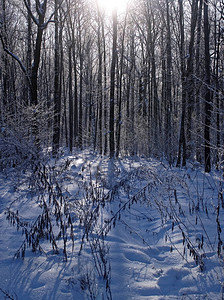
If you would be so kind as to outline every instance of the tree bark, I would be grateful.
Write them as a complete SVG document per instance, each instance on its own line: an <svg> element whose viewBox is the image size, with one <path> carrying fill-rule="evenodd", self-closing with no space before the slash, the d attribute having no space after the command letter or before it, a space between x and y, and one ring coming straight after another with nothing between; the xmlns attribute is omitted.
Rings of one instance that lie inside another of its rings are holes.
<svg viewBox="0 0 224 300"><path fill-rule="evenodd" d="M73 121L74 123L73 105L73 97L72 80L72 56L71 51L72 53L71 45L68 50L69 51L68 56L69 54L69 148L71 153L72 153L73 145L74 135L73 137L74 131L73 133L74 126Z"/></svg>
<svg viewBox="0 0 224 300"><path fill-rule="evenodd" d="M204 137L204 154L205 172L210 172L211 170L211 160L210 137L211 115L211 101L210 80L210 55L209 50L210 52L209 41L209 35L210 37L209 30L208 8L208 4L205 0L204 3L204 29L205 59L205 91L206 89L205 98L205 116Z"/></svg>
<svg viewBox="0 0 224 300"><path fill-rule="evenodd" d="M180 165L185 166L186 166L186 147L185 126L186 106L186 74L185 57L185 53L184 49L185 45L184 32L184 27L183 6L183 2L182 0L178 0L179 4L179 15L180 35L180 46L179 44L180 51L181 71L182 94L182 103L181 122L180 126L179 145L177 162L176 166L179 167Z"/></svg>
<svg viewBox="0 0 224 300"><path fill-rule="evenodd" d="M171 41L170 20L170 11L169 0L166 0L166 25L167 33L166 54L166 64L167 68L166 73L166 83L165 81L166 87L166 94L165 102L166 100L165 109L165 135L166 143L165 147L166 151L166 155L169 162L171 165L172 157L172 148L171 150L172 143L172 124L171 120L172 108L172 54Z"/></svg>
<svg viewBox="0 0 224 300"><path fill-rule="evenodd" d="M118 10L114 9L112 19L113 17L113 37L112 56L111 66L110 79L110 118L109 122L110 136L109 142L110 146L110 158L113 158L115 153L115 146L114 127L114 120L115 114L114 116L115 98L115 74L116 70L117 52L117 11Z"/></svg>
<svg viewBox="0 0 224 300"><path fill-rule="evenodd" d="M187 158L192 158L193 153L192 136L192 115L194 108L194 91L195 89L193 73L194 75L194 63L193 65L194 60L193 59L195 42L195 31L197 23L198 9L198 0L193 0L192 2L191 15L191 30L188 55L187 61L186 80L187 102L187 128L186 132L187 132L186 136L187 152Z"/></svg>
<svg viewBox="0 0 224 300"><path fill-rule="evenodd" d="M58 7L58 0L55 0L55 20L54 18L55 24L55 37L54 66L54 111L53 132L53 148L52 146L53 151L53 155L56 155L59 149L60 135L60 124L61 104L61 92L60 77L59 56L60 52L59 45L59 28Z"/></svg>

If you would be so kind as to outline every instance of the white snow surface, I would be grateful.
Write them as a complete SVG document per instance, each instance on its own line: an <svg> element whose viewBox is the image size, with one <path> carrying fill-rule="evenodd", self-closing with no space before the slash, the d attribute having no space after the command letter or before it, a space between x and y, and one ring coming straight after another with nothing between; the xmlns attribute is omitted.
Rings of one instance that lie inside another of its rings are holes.
<svg viewBox="0 0 224 300"><path fill-rule="evenodd" d="M57 254L53 253L50 243L45 238L41 242L42 252L33 253L31 249L27 247L24 259L13 257L25 239L21 229L14 226L6 219L8 207L20 216L21 220L33 223L41 212L41 207L38 198L39 191L29 187L29 176L10 169L0 174L0 299L38 300L89 299L140 300L153 299L224 299L224 270L223 245L220 245L220 252L218 256L218 242L224 240L223 229L224 229L223 178L217 170L207 174L200 167L189 165L186 169L171 168L159 161L141 158L126 158L113 160L85 151L61 157L56 164L62 164L69 158L70 166L59 175L57 180L62 184L62 191L69 204L74 226L74 248L68 240L67 262L63 257L63 242ZM80 247L86 228L80 222L80 214L86 215L89 208L94 209L91 197L103 199L99 209L98 219L90 233L88 239L84 238L82 250L80 254ZM97 254L104 253L108 282L97 272L91 247L96 240L102 240L100 234L105 232L102 252L96 247ZM218 223L222 230L218 235ZM84 190L87 185L89 188L88 193ZM195 261L198 254L198 263Z"/></svg>

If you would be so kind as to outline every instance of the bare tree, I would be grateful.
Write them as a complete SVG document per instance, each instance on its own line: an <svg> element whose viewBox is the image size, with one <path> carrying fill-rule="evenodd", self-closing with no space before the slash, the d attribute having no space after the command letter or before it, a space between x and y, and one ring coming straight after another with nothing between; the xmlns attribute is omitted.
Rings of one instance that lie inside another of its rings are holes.
<svg viewBox="0 0 224 300"><path fill-rule="evenodd" d="M210 136L211 116L211 112L212 108L211 103L210 79L210 55L209 36L210 36L209 32L209 28L208 7L208 3L204 1L204 28L205 58L205 87L206 91L205 98L205 117L204 138L204 144L205 142L204 150L204 154L205 172L210 172L211 170L211 151L210 146L211 148L210 140Z"/></svg>
<svg viewBox="0 0 224 300"><path fill-rule="evenodd" d="M115 113L114 115L115 101L115 77L116 71L117 51L117 10L115 9L114 8L112 17L113 21L113 37L112 56L111 66L110 77L110 119L109 123L110 135L110 140L109 138L110 144L110 158L114 157L115 151L115 145L114 126L115 122L114 121Z"/></svg>
<svg viewBox="0 0 224 300"><path fill-rule="evenodd" d="M55 155L57 152L59 148L60 136L60 129L61 99L61 72L59 62L60 64L60 53L59 42L60 44L59 37L59 26L58 5L58 0L55 0L55 12L54 16L55 28L55 47L54 68L54 113L53 134L53 154ZM62 39L62 35L60 35L61 37Z"/></svg>
<svg viewBox="0 0 224 300"><path fill-rule="evenodd" d="M186 164L186 137L185 128L186 108L186 75L185 54L185 48L184 27L184 23L183 6L183 2L182 0L178 0L179 6L179 17L180 37L179 49L180 53L180 61L181 67L180 65L181 73L182 93L182 107L181 120L180 129L179 142L179 146L177 162L177 167L181 166L179 165L185 166Z"/></svg>

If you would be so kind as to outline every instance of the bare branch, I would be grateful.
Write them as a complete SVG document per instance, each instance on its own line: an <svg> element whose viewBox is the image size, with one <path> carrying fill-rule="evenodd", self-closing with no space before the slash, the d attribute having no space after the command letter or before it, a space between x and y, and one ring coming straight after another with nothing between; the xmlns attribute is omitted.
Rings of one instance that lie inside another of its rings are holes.
<svg viewBox="0 0 224 300"><path fill-rule="evenodd" d="M36 25L39 26L39 22L38 21L33 14L30 7L27 2L26 0L23 0L26 7L30 16Z"/></svg>
<svg viewBox="0 0 224 300"><path fill-rule="evenodd" d="M17 61L21 68L21 69L25 75L28 81L29 85L30 87L31 85L31 84L29 76L27 72L27 69L26 68L18 56L13 53L5 47L4 41L2 36L0 33L0 37L3 48L4 51L14 59Z"/></svg>
<svg viewBox="0 0 224 300"><path fill-rule="evenodd" d="M46 22L41 25L42 30L43 29L47 29L45 28L47 27L49 23L53 23L56 21L52 20L52 19L55 13L55 10L50 16ZM62 1L58 4L58 8L60 8L64 0L60 0Z"/></svg>
<svg viewBox="0 0 224 300"><path fill-rule="evenodd" d="M46 29L46 27L47 27L49 23L53 23L56 21L52 20L52 16L53 17L55 12L53 12L47 21L48 22L43 23L41 26L42 29Z"/></svg>

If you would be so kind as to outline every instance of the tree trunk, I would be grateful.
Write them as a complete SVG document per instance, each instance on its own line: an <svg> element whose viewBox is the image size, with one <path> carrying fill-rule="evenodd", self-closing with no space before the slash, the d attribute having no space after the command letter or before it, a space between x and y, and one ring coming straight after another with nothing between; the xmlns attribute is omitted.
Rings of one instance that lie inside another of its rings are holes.
<svg viewBox="0 0 224 300"><path fill-rule="evenodd" d="M210 136L211 114L211 101L210 80L210 55L209 50L210 52L209 41L209 30L208 9L208 3L204 1L204 28L205 58L205 88L206 92L205 97L205 117L204 138L204 154L205 172L209 172L211 171L211 167L210 140Z"/></svg>
<svg viewBox="0 0 224 300"><path fill-rule="evenodd" d="M125 16L123 31L122 36L121 46L121 50L120 67L120 72L119 85L118 104L118 109L117 128L117 132L116 151L116 157L119 157L120 149L121 130L122 116L122 109L121 111L122 105L122 94L123 88L122 90L123 72L124 54L124 43L126 27L127 16L127 12Z"/></svg>
<svg viewBox="0 0 224 300"><path fill-rule="evenodd" d="M101 26L101 20L100 11L98 7L98 25L97 36L98 56L98 77L97 81L98 81L97 97L99 113L98 114L99 119L98 121L99 125L98 140L98 144L99 152L101 155L103 151L102 136L102 126L103 122L102 117L103 110L102 108L103 102L102 104L103 96L103 56L102 45Z"/></svg>
<svg viewBox="0 0 224 300"><path fill-rule="evenodd" d="M54 61L54 111L53 132L53 148L52 146L53 152L53 156L54 154L55 156L59 149L60 135L60 124L61 104L61 96L60 77L59 56L60 52L59 45L59 30L58 9L58 0L55 0L55 51L54 56L55 54Z"/></svg>
<svg viewBox="0 0 224 300"><path fill-rule="evenodd" d="M72 50L70 46L68 50L69 51L68 56L69 54L69 148L71 153L72 153L73 145L73 140L74 138L73 133L74 126L73 121L74 123L73 105L73 99L72 82L72 56L71 52Z"/></svg>
<svg viewBox="0 0 224 300"><path fill-rule="evenodd" d="M179 165L186 166L186 145L185 130L185 126L186 106L186 82L185 53L184 49L185 45L184 34L184 25L183 8L183 4L182 0L178 0L179 4L179 12L180 38L180 46L179 44L180 51L181 69L181 73L182 93L182 105L181 122L180 126L179 145L177 163L177 167L181 166Z"/></svg>
<svg viewBox="0 0 224 300"><path fill-rule="evenodd" d="M44 1L44 5L42 5L42 9L39 8L38 13L38 23L36 40L35 44L34 53L33 63L31 69L31 105L37 105L38 103L38 71L40 62L41 48L43 35L44 27L45 29L44 22L46 10L46 5L47 1ZM36 0L37 6L39 1Z"/></svg>
<svg viewBox="0 0 224 300"><path fill-rule="evenodd" d="M195 60L196 66L195 65L196 81L195 79L196 83L195 85L196 89L196 97L195 101L196 111L196 121L197 119L196 127L197 125L196 134L196 160L201 163L202 159L201 146L202 142L201 137L202 136L201 129L201 122L202 124L201 117L201 83L199 80L201 76L200 60L200 56L201 36L201 28L202 18L203 0L200 0L198 12L197 28L196 47L196 56Z"/></svg>
<svg viewBox="0 0 224 300"><path fill-rule="evenodd" d="M186 136L187 152L187 158L192 158L193 151L192 138L192 115L194 108L194 93L195 89L193 73L194 73L193 62L194 47L195 35L195 31L197 23L198 9L198 0L193 0L192 2L191 15L191 31L187 63L186 80L187 101L187 132Z"/></svg>
<svg viewBox="0 0 224 300"><path fill-rule="evenodd" d="M117 11L115 8L113 11L113 37L112 56L111 68L110 79L110 118L109 122L110 136L109 142L110 146L110 158L114 157L115 151L115 146L114 127L114 120L115 114L114 116L115 98L114 100L115 92L115 73L116 69L117 51Z"/></svg>
<svg viewBox="0 0 224 300"><path fill-rule="evenodd" d="M166 155L169 162L171 165L172 157L172 148L171 150L172 142L172 127L171 123L172 105L172 53L171 42L170 21L170 13L169 0L166 0L166 18L167 34L166 55L166 63L167 67L166 76L166 80L165 84L166 84L165 115L165 137L166 143L165 147L166 151Z"/></svg>

